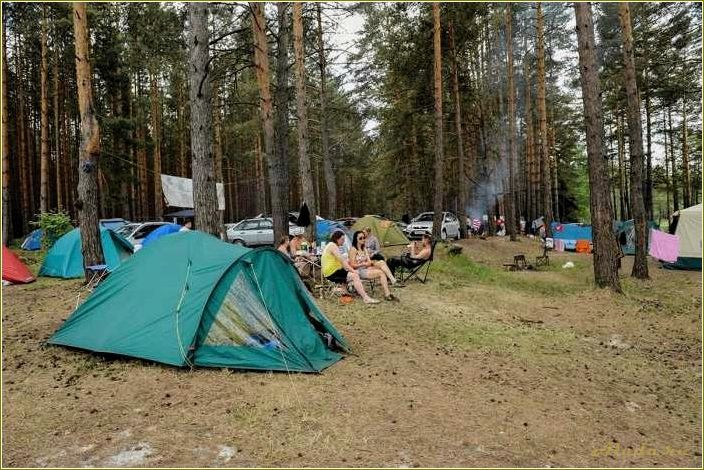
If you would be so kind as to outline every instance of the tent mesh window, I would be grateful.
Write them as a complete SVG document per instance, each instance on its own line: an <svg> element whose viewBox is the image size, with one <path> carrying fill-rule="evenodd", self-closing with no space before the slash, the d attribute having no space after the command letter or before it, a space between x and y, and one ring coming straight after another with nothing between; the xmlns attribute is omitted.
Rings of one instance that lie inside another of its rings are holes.
<svg viewBox="0 0 704 470"><path fill-rule="evenodd" d="M211 345L228 345L258 347L273 349L282 349L280 333L273 323L265 306L262 302L257 289L248 282L244 273L240 272L231 285L205 339L204 344Z"/></svg>

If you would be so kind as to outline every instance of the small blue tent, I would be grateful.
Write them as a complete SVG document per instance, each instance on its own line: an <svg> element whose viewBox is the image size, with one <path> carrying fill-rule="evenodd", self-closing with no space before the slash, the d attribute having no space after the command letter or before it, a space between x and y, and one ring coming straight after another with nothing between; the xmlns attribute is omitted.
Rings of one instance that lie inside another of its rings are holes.
<svg viewBox="0 0 704 470"><path fill-rule="evenodd" d="M347 227L340 223L340 222L323 219L319 219L316 223L316 240L317 244L327 244L330 240L332 234L337 231L342 231L345 235L345 243L342 249L343 253L349 250L352 242L350 233Z"/></svg>
<svg viewBox="0 0 704 470"><path fill-rule="evenodd" d="M150 233L142 242L142 247L145 247L156 240L166 235L179 232L181 230L182 226L178 224L168 224L160 227Z"/></svg>
<svg viewBox="0 0 704 470"><path fill-rule="evenodd" d="M81 246L80 229L76 228L61 237L48 252L38 275L51 277L70 278L79 278L84 276L84 264ZM131 243L111 230L100 227L101 242L106 265L110 271L118 267L122 261L130 256L133 250Z"/></svg>
<svg viewBox="0 0 704 470"><path fill-rule="evenodd" d="M562 223L554 222L551 224L552 234L554 239L560 239L564 241L566 251L567 250L575 250L577 240L587 240L592 243L592 226L576 223Z"/></svg>
<svg viewBox="0 0 704 470"><path fill-rule="evenodd" d="M35 229L26 237L21 246L21 249L28 251L35 251L41 249L41 242L43 235L43 231L40 229Z"/></svg>

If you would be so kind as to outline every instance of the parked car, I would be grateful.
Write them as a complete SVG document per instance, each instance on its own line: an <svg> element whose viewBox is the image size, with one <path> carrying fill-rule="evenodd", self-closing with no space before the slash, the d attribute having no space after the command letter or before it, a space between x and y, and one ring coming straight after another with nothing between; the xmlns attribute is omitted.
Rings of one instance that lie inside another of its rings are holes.
<svg viewBox="0 0 704 470"><path fill-rule="evenodd" d="M123 218L111 218L109 219L100 219L99 224L104 227L115 231L121 227L125 225L131 223Z"/></svg>
<svg viewBox="0 0 704 470"><path fill-rule="evenodd" d="M404 230L404 231L409 238L420 238L424 233L432 234L434 212L425 212L420 214L415 218L411 222ZM459 222L458 218L451 212L443 212L443 220L441 230L441 238L446 239L450 238L457 239L460 237Z"/></svg>
<svg viewBox="0 0 704 470"><path fill-rule="evenodd" d="M253 218L251 219L245 219L236 224L226 224L227 239L233 243L249 246L274 245L273 219L269 218ZM295 225L289 222L289 235L296 235L304 233L304 228Z"/></svg>
<svg viewBox="0 0 704 470"><path fill-rule="evenodd" d="M164 225L170 224L168 222L145 222L141 223L128 223L114 231L121 235L133 244L136 253L142 246L142 240L148 236L151 232Z"/></svg>

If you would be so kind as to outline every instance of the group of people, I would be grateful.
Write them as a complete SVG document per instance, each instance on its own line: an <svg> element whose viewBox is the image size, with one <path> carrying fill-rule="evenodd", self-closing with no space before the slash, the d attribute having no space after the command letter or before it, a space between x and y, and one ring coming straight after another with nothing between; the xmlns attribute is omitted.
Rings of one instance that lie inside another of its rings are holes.
<svg viewBox="0 0 704 470"><path fill-rule="evenodd" d="M331 240L323 251L321 262L323 275L333 283L342 284L351 283L364 302L370 304L379 303L379 300L371 298L366 292L362 280L375 280L379 282L384 292L384 299L388 301L399 301L398 297L391 293L389 286L399 285L395 275L397 269L402 266L407 269L411 269L423 263L429 259L432 252L430 235L424 236L420 247L416 242L408 245L409 251L400 257L393 257L386 261L378 249L378 240L372 235L370 227L362 231L354 232L352 245L346 260L339 248L344 244L344 233L340 231L333 233ZM370 249L369 244L370 238L374 248Z"/></svg>
<svg viewBox="0 0 704 470"><path fill-rule="evenodd" d="M339 230L332 233L330 241L322 250L320 264L323 276L335 284L351 284L366 304L376 304L380 301L371 297L364 288L363 280L377 281L381 285L386 301L400 301L391 291L390 286L401 286L395 276L396 271L400 268L411 270L428 260L432 253L431 235L424 235L420 242L413 242L407 246L408 251L401 256L389 258L388 262L382 254L380 243L369 226L363 230L355 232L352 238L352 245L346 255L341 249L345 243L345 233ZM312 246L301 234L293 237L282 236L277 245L277 249L291 259L304 280L313 277L311 258L316 255L309 252L308 248Z"/></svg>

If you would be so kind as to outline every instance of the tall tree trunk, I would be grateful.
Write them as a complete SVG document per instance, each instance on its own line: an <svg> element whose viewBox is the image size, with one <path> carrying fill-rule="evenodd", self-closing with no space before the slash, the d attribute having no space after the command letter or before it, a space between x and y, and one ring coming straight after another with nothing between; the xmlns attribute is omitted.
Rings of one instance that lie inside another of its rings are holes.
<svg viewBox="0 0 704 470"><path fill-rule="evenodd" d="M546 99L545 80L545 70L544 21L541 2L537 2L537 15L536 19L537 27L537 45L536 49L537 57L537 103L540 133L539 134L540 156L542 175L542 192L543 208L545 216L546 232L546 236L552 236L551 229L551 224L553 220L552 198L549 155L548 153Z"/></svg>
<svg viewBox="0 0 704 470"><path fill-rule="evenodd" d="M619 190L620 212L620 220L629 220L627 209L626 200L626 189L625 166L625 149L623 125L623 119L619 112L617 115L618 151L619 169Z"/></svg>
<svg viewBox="0 0 704 470"><path fill-rule="evenodd" d="M199 230L217 237L223 230L220 226L214 170L214 163L212 143L213 132L212 127L212 113L211 84L209 75L209 56L208 3L188 3L188 9L191 31L188 39L189 51L189 92L191 115L191 138L194 210L195 216L195 227Z"/></svg>
<svg viewBox="0 0 704 470"><path fill-rule="evenodd" d="M149 217L147 174L146 133L144 119L144 114L142 106L142 84L139 72L136 77L137 95L137 102L136 100L137 112L136 136L137 144L137 177L139 190L138 205L138 209L139 216L143 221Z"/></svg>
<svg viewBox="0 0 704 470"><path fill-rule="evenodd" d="M686 109L686 99L683 97L682 110L682 158L683 180L683 203L684 207L690 207L692 204L691 189L691 179L689 163L688 146L687 112Z"/></svg>
<svg viewBox="0 0 704 470"><path fill-rule="evenodd" d="M328 218L333 219L336 217L337 209L337 194L335 174L329 149L329 134L327 124L327 107L326 84L326 62L323 35L322 20L322 12L321 3L316 3L317 17L317 33L319 64L321 81L320 86L320 118L321 148L325 183L327 192Z"/></svg>
<svg viewBox="0 0 704 470"><path fill-rule="evenodd" d="M680 210L680 206L678 188L678 178L677 163L674 146L674 137L675 133L672 124L672 116L671 107L668 105L667 109L670 147L671 167L672 195L673 193L673 209L675 212Z"/></svg>
<svg viewBox="0 0 704 470"><path fill-rule="evenodd" d="M7 82L9 78L7 60L7 41L5 21L4 15L2 21L2 73L4 78L2 81L2 177L2 240L3 244L8 245L10 238L10 223L11 219L10 214L10 148L8 124L8 108L7 104L8 100Z"/></svg>
<svg viewBox="0 0 704 470"><path fill-rule="evenodd" d="M61 210L64 204L63 193L62 172L61 172L63 157L61 143L60 96L59 89L59 58L58 47L54 47L53 74L53 96L55 145L55 175L56 197L56 203L57 209Z"/></svg>
<svg viewBox="0 0 704 470"><path fill-rule="evenodd" d="M187 171L187 160L186 137L185 109L184 90L183 83L179 82L177 92L177 97L178 103L177 110L178 144L179 175L184 178L188 176Z"/></svg>
<svg viewBox="0 0 704 470"><path fill-rule="evenodd" d="M648 279L647 250L647 228L646 213L643 195L643 153L642 130L640 107L640 99L636 81L636 73L633 52L633 41L630 9L628 3L623 2L619 3L619 16L622 34L624 69L624 79L627 97L630 159L631 203L631 210L634 218L635 244L635 257L631 276L640 279Z"/></svg>
<svg viewBox="0 0 704 470"><path fill-rule="evenodd" d="M213 81L213 93L214 97L213 102L214 143L213 141L215 162L214 161L215 179L216 183L222 183L225 190L223 175L223 156L222 133L222 124L221 111L222 105L219 94L220 85L218 80ZM224 225L224 210L219 210L219 201L218 204L218 210L219 226L221 229L220 238L227 241Z"/></svg>
<svg viewBox="0 0 704 470"><path fill-rule="evenodd" d="M440 239L443 219L443 207L444 185L443 170L444 160L443 137L442 94L442 71L440 6L439 2L433 2L432 8L434 23L433 46L434 44L434 100L435 130L435 158L434 211L432 235L435 240Z"/></svg>
<svg viewBox="0 0 704 470"><path fill-rule="evenodd" d="M261 3L250 2L250 8L252 11L252 23L254 42L254 61L256 74L260 97L260 109L263 132L264 145L262 159L266 158L267 161L271 161L275 158L274 149L273 102L270 92L268 46L266 32L266 25L263 11L263 7ZM271 184L271 198L278 197L278 186ZM260 152L262 151L261 145L258 146ZM274 177L270 173L270 178ZM263 211L266 212L266 206Z"/></svg>
<svg viewBox="0 0 704 470"><path fill-rule="evenodd" d="M298 120L299 171L300 175L303 200L309 207L311 224L306 229L306 237L310 240L316 241L316 220L317 208L315 204L315 194L313 184L313 178L308 150L308 132L306 90L306 80L304 56L304 42L302 14L302 3L294 2L293 7L293 30L296 71L296 101Z"/></svg>
<svg viewBox="0 0 704 470"><path fill-rule="evenodd" d="M505 13L507 68L507 86L509 147L508 164L509 173L508 180L508 192L505 199L506 205L506 228L511 241L516 241L516 229L517 225L516 214L515 180L514 169L516 157L516 127L515 123L516 115L516 96L514 82L513 49L512 20L512 5L510 1L506 5Z"/></svg>
<svg viewBox="0 0 704 470"><path fill-rule="evenodd" d="M84 267L103 264L103 254L98 223L98 199L96 178L98 173L100 152L100 139L98 122L94 112L91 83L91 74L89 58L89 37L87 21L86 3L73 2L75 44L76 72L78 91L78 99L81 122L81 142L79 152L79 175L77 208L79 221ZM86 279L89 275L86 268Z"/></svg>
<svg viewBox="0 0 704 470"><path fill-rule="evenodd" d="M467 238L467 221L466 206L468 201L467 194L467 181L465 173L465 158L463 142L462 117L459 87L457 56L453 23L449 23L449 35L452 63L452 79L453 95L455 107L455 124L457 136L458 172L458 186L460 208L458 212L460 225L460 233L462 238ZM409 188L413 184L409 182Z"/></svg>
<svg viewBox="0 0 704 470"><path fill-rule="evenodd" d="M621 292L618 270L618 248L612 228L613 212L609 197L609 181L603 145L603 116L599 78L591 7L589 3L574 2L580 72L586 129L586 136L590 190L590 205L592 220L594 248L593 262L595 282L598 287L607 287L616 292Z"/></svg>
<svg viewBox="0 0 704 470"><path fill-rule="evenodd" d="M527 213L528 215L527 226L530 226L537 213L535 206L536 198L534 180L534 162L535 158L533 150L534 150L532 105L531 86L531 82L529 68L528 54L526 52L523 62L523 73L525 84L525 127L526 133L525 142L525 146L527 174L526 180L527 186L526 197L527 195Z"/></svg>
<svg viewBox="0 0 704 470"><path fill-rule="evenodd" d="M670 200L671 185L669 168L670 162L668 155L668 140L667 135L668 135L666 123L666 118L664 108L663 110L663 136L664 158L665 177L666 187L666 213L668 220L668 226L669 224L669 218L671 213L670 208L671 205Z"/></svg>
<svg viewBox="0 0 704 470"><path fill-rule="evenodd" d="M48 84L48 61L47 34L48 27L47 8L46 4L42 6L42 18L40 39L41 45L41 62L40 73L41 95L40 101L41 115L41 139L40 162L40 212L44 213L48 211L49 201L49 110Z"/></svg>
<svg viewBox="0 0 704 470"><path fill-rule="evenodd" d="M646 178L644 198L647 215L648 220L653 220L653 191L652 168L652 144L651 121L651 112L650 85L646 80L645 99L646 123L647 151L646 160Z"/></svg>
<svg viewBox="0 0 704 470"><path fill-rule="evenodd" d="M289 72L288 54L290 41L291 29L288 11L290 7L289 3L280 2L276 4L279 29L277 37L276 66L276 85L274 123L275 146L273 158L269 159L268 163L269 177L271 189L271 206L275 240L289 235L288 222L289 201L288 184L288 116L290 95L288 86Z"/></svg>
<svg viewBox="0 0 704 470"><path fill-rule="evenodd" d="M153 151L153 182L154 190L153 197L155 210L154 215L155 219L161 219L163 215L163 202L161 182L162 163L161 160L161 141L160 116L161 110L156 72L151 72L150 77L151 118Z"/></svg>

